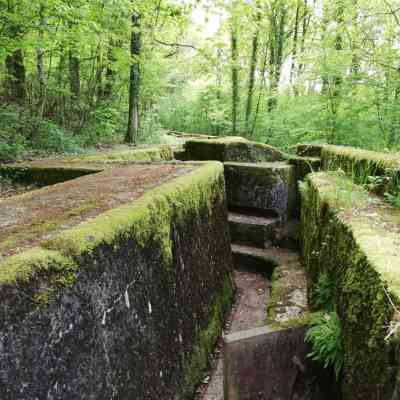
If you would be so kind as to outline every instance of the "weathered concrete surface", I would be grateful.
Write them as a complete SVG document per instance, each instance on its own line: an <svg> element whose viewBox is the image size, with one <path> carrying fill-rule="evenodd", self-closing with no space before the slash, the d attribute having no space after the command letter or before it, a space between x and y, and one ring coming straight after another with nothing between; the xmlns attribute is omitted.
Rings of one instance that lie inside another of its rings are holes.
<svg viewBox="0 0 400 400"><path fill-rule="evenodd" d="M285 154L278 149L271 146L260 143L249 141L241 137L233 136L235 137L223 137L210 140L204 139L188 140L185 144L186 160L215 160L223 162L227 161L248 162L267 162L282 161L286 159Z"/></svg>
<svg viewBox="0 0 400 400"><path fill-rule="evenodd" d="M182 399L192 393L207 363L207 357L219 335L224 313L229 306L232 293L230 248L222 166L214 163L200 168L150 192L135 202L112 210L61 234L41 248L35 248L0 264L0 399L5 400L35 400L39 399L70 400L93 399L99 400L120 399Z"/></svg>
<svg viewBox="0 0 400 400"><path fill-rule="evenodd" d="M289 400L293 399L304 400L321 400L338 399L333 382L330 378L326 379L320 369L315 367L307 356L311 349L304 342L305 327L299 327L271 332L270 328L265 326L224 336L224 400Z"/></svg>
<svg viewBox="0 0 400 400"><path fill-rule="evenodd" d="M94 175L86 176L57 185L48 186L37 191L3 200L0 210L0 257L4 257L18 253L37 244L43 239L48 239L53 235L74 226L87 219L92 218L108 210L137 199L149 190L190 171L195 167L164 164L166 165L133 165L107 169Z"/></svg>
<svg viewBox="0 0 400 400"><path fill-rule="evenodd" d="M287 164L279 162L269 163L255 163L257 164L228 162L224 164L228 203L229 207L233 210L252 210L263 214L267 216L278 216L284 220L293 212L295 204L296 189L293 171L293 167Z"/></svg>

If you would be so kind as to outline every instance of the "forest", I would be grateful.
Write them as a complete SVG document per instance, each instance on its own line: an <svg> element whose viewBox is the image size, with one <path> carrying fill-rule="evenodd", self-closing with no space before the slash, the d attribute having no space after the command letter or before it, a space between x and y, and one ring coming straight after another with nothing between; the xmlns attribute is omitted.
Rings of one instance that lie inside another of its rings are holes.
<svg viewBox="0 0 400 400"><path fill-rule="evenodd" d="M32 154L77 153L93 147L125 142L134 145L163 142L166 130L217 135L238 135L286 149L298 143L335 143L385 151L398 151L400 147L400 0L55 0L0 0L0 161L11 161Z"/></svg>

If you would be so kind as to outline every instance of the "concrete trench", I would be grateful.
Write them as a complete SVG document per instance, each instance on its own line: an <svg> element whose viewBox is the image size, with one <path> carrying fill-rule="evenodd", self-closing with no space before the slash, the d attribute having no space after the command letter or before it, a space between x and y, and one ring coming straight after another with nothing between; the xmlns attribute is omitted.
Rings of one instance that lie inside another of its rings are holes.
<svg viewBox="0 0 400 400"><path fill-rule="evenodd" d="M246 198L233 205L230 201L231 194L228 174L227 188L228 204L230 209L229 220L232 253L234 262L234 278L236 286L236 300L227 321L217 350L214 356L212 369L204 376L203 383L198 389L195 400L327 400L340 398L337 389L333 374L314 364L308 357L310 349L304 341L305 326L291 326L289 322L308 314L305 273L300 261L298 237L300 225L298 219L292 216L287 203L282 202L278 204L278 212L268 207L264 210L254 206L251 201L246 205ZM264 166L269 170L268 174L274 175L275 162ZM278 296L272 292L275 284L282 293ZM276 325L289 323L287 328L276 328ZM237 193L247 189L239 186L234 189ZM284 166L280 163L275 163L278 170ZM257 202L262 203L264 199L258 197ZM240 169L240 164L236 163L235 167Z"/></svg>

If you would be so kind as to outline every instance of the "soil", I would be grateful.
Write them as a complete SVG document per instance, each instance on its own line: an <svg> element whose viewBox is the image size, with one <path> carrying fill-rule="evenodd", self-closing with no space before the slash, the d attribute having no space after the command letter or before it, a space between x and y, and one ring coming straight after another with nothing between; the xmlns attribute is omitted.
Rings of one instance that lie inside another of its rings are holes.
<svg viewBox="0 0 400 400"><path fill-rule="evenodd" d="M86 176L59 184L49 186L20 195L1 200L0 215L0 256L9 256L36 245L44 238L48 238L53 234L76 225L88 218L92 218L105 211L136 199L148 191L182 174L189 172L194 168L172 165L136 165L132 166L108 169L97 174Z"/></svg>
<svg viewBox="0 0 400 400"><path fill-rule="evenodd" d="M28 192L39 188L39 186L34 184L18 184L3 180L0 179L0 200L10 197Z"/></svg>
<svg viewBox="0 0 400 400"><path fill-rule="evenodd" d="M238 270L234 272L234 278L237 289L237 295L234 307L233 307L229 316L223 333L227 334L243 330L259 327L265 325L266 315L266 302L268 297L270 282L263 274L251 272L243 270ZM212 371L204 378L203 383L197 391L196 400L223 400L223 365L221 349L222 345L221 339L214 357Z"/></svg>

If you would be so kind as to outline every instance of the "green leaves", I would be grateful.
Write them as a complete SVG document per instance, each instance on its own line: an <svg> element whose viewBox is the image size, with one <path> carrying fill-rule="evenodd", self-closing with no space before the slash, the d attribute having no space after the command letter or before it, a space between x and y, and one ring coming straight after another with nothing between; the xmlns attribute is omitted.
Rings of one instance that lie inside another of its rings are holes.
<svg viewBox="0 0 400 400"><path fill-rule="evenodd" d="M323 364L324 368L331 367L334 369L336 378L338 381L344 362L344 355L342 343L340 321L336 312L333 311L328 313L321 312L316 314L311 321L311 327L306 331L305 341L312 345L312 351L308 356L313 360Z"/></svg>

